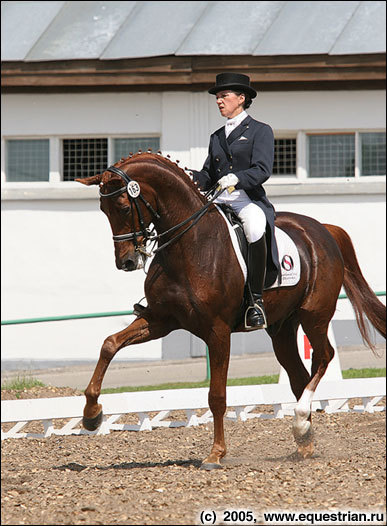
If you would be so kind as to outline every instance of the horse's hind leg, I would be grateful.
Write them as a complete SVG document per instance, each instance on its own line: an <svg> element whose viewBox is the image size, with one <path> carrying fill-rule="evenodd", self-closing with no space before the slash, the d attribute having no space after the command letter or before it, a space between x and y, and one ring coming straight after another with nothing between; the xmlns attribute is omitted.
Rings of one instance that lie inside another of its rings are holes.
<svg viewBox="0 0 387 526"><path fill-rule="evenodd" d="M328 321L326 325L319 320L318 325L314 321L314 316L304 314L302 321L303 328L310 342L313 349L311 379L306 386L295 408L295 416L293 426L293 433L298 446L298 450L301 456L305 457L310 456L310 445L312 438L311 415L312 403L312 399L318 385L334 355L334 350L329 341L328 336Z"/></svg>
<svg viewBox="0 0 387 526"><path fill-rule="evenodd" d="M143 318L139 317L131 323L132 324L125 329L106 338L102 346L99 359L90 382L85 391L85 395L87 401L84 409L83 424L86 429L92 431L98 428L102 421L102 406L97 403L105 373L111 361L117 352L122 348L129 345L146 342L166 335L170 331L158 323L150 323Z"/></svg>
<svg viewBox="0 0 387 526"><path fill-rule="evenodd" d="M310 376L301 359L299 354L297 342L297 332L299 323L290 318L282 324L281 328L272 338L273 347L277 358L280 364L286 371L289 377L291 389L297 400L301 397L304 389L310 380Z"/></svg>
<svg viewBox="0 0 387 526"><path fill-rule="evenodd" d="M305 458L312 455L313 451L313 436L312 429L310 425L311 413L303 409L306 401L304 397L305 389L310 382L311 378L300 357L297 342L297 331L299 323L291 318L283 323L278 333L272 336L273 347L278 361L288 374L291 388L294 395L301 405L297 405L298 409L298 415L296 412L295 422L293 426L293 432L298 448L298 454Z"/></svg>

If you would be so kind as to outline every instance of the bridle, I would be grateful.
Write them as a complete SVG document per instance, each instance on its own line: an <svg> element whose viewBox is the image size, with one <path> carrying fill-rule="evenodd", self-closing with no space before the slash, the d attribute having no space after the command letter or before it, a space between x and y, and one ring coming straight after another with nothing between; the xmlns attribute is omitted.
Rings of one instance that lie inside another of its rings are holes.
<svg viewBox="0 0 387 526"><path fill-rule="evenodd" d="M127 192L130 202L132 219L133 231L127 234L113 235L113 242L133 241L135 246L135 250L145 255L148 255L145 247L147 242L155 237L153 235L154 229L150 230L145 225L142 212L137 199L138 198L143 202L155 219L160 219L160 215L156 212L149 202L144 198L140 191L140 188L137 182L132 179L122 170L113 166L111 166L105 170L118 175L123 179L125 186L115 191L108 193L103 193L99 189L99 194L101 198L109 198L116 197L126 192ZM135 228L134 215L133 211L135 207L141 230L136 232ZM139 245L138 237L143 237L143 242Z"/></svg>
<svg viewBox="0 0 387 526"><path fill-rule="evenodd" d="M148 253L145 245L149 242L156 242L166 235L177 231L180 227L184 226L192 220L193 222L186 228L152 252L154 254L165 248L178 239L186 232L195 225L206 212L212 203L224 190L217 191L213 197L200 209L184 221L162 233L154 235L155 229L150 229L145 226L142 212L139 204L138 199L144 204L154 218L158 219L162 218L141 193L139 184L128 176L124 171L114 166L111 166L105 170L120 176L126 185L115 191L108 193L103 193L99 189L99 194L101 198L109 198L116 197L127 192L131 206L133 231L127 234L113 235L113 242L133 241L135 246L135 250L145 256L149 257L153 254ZM136 232L133 211L135 207L141 230ZM215 189L218 183L209 190L205 196L206 197ZM143 238L141 245L138 241L138 236Z"/></svg>

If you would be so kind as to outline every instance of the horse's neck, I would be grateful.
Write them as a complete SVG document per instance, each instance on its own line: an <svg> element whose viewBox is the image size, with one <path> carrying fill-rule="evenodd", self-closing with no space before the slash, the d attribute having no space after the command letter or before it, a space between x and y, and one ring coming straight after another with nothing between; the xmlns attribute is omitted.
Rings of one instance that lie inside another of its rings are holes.
<svg viewBox="0 0 387 526"><path fill-rule="evenodd" d="M156 194L158 215L159 214L161 218L154 222L158 235L176 226L187 219L202 208L207 202L184 173L179 173L164 160L158 160L153 158L145 157L146 153L142 158L131 161L131 176L141 182L147 183L153 190ZM199 221L194 228L203 228L203 221Z"/></svg>
<svg viewBox="0 0 387 526"><path fill-rule="evenodd" d="M161 228L168 229L185 220L203 207L205 203L196 189L187 182L180 179L178 175L164 179L160 178L160 183L156 186L159 214L161 216L160 223Z"/></svg>

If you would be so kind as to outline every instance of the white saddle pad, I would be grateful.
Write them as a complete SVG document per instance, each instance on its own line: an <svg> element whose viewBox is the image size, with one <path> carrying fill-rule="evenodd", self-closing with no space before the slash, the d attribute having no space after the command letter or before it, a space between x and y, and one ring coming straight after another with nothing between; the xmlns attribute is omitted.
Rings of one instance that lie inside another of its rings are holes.
<svg viewBox="0 0 387 526"><path fill-rule="evenodd" d="M275 229L275 236L278 248L281 276L281 285L278 284L278 278L270 288L275 288L287 286L292 286L297 284L300 278L300 257L296 246L294 242L287 233L277 227ZM235 232L222 210L217 206L219 211L226 223L228 227L233 246L245 279L247 279L247 267L239 246L238 240Z"/></svg>
<svg viewBox="0 0 387 526"><path fill-rule="evenodd" d="M286 232L275 226L275 234L278 250L281 274L281 285L278 284L278 278L270 288L274 288L286 286L291 286L295 285L299 282L301 269L299 252L294 242Z"/></svg>

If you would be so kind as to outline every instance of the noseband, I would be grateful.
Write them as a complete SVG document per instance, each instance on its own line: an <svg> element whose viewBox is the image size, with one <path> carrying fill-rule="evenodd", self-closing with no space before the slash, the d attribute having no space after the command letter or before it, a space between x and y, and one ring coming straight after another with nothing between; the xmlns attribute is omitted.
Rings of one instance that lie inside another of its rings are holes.
<svg viewBox="0 0 387 526"><path fill-rule="evenodd" d="M127 234L117 235L113 235L113 242L134 241L135 246L135 250L141 253L145 256L152 256L146 252L146 243L149 241L157 241L166 235L174 232L191 221L194 220L190 225L174 237L152 252L156 253L169 245L178 239L186 232L195 225L206 212L212 203L224 190L218 190L209 201L206 205L179 224L158 235L153 235L154 229L150 230L145 225L140 207L138 203L137 198L141 200L156 219L160 219L160 215L156 212L147 200L141 194L139 184L133 180L122 170L111 165L106 171L119 175L125 183L125 186L113 192L105 194L99 190L100 198L115 197L127 192L131 204L133 232ZM133 207L136 208L141 230L136 232L134 220ZM142 237L143 241L140 246L136 237ZM205 197L214 190L214 186L206 195Z"/></svg>

